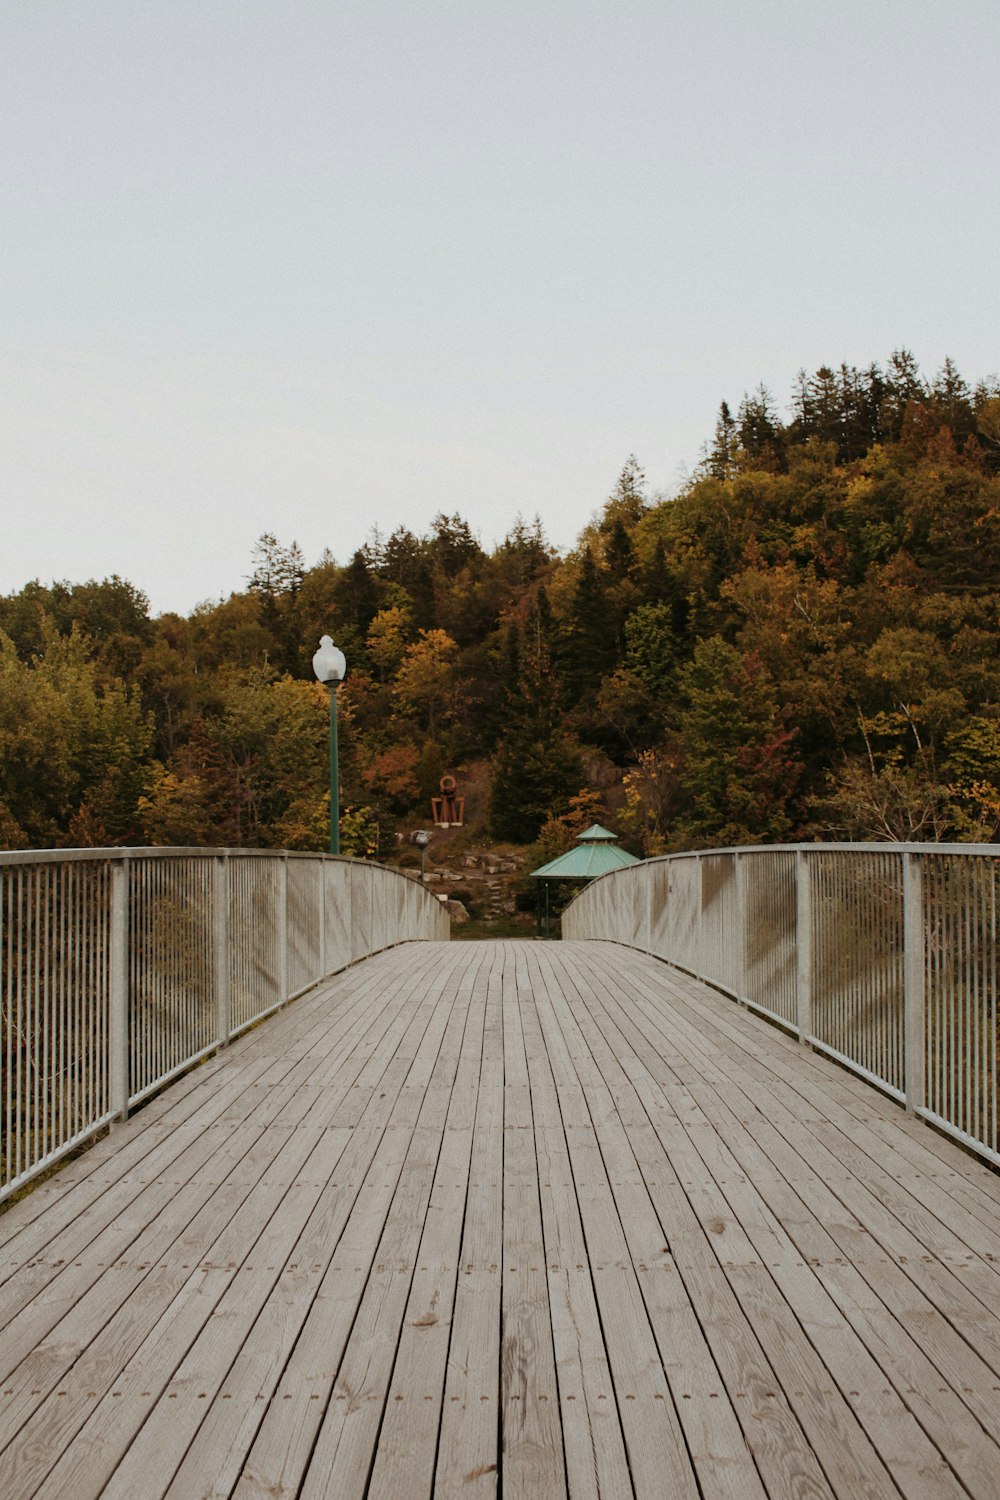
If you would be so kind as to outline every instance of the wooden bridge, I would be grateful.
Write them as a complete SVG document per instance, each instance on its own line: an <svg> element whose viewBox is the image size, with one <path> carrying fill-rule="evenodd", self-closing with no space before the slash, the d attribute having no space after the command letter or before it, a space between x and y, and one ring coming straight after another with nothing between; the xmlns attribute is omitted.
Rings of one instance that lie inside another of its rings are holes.
<svg viewBox="0 0 1000 1500"><path fill-rule="evenodd" d="M154 1497L460 1497L797 1497L997 1497L1000 1493L1000 1176L860 1079L706 986L646 955L606 941L553 944L413 942L381 953L323 983L166 1088L126 1123L43 1182L0 1217L0 1495L6 1500L150 1500Z"/></svg>

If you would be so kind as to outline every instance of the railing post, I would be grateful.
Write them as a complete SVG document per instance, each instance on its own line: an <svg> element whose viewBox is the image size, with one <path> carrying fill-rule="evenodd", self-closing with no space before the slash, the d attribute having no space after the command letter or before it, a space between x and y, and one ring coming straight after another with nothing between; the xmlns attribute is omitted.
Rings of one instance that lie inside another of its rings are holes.
<svg viewBox="0 0 1000 1500"><path fill-rule="evenodd" d="M924 1107L926 1083L925 1072L926 1042L925 947L923 900L923 870L920 854L906 851L903 855L904 1027L904 1088L907 1113L912 1113Z"/></svg>
<svg viewBox="0 0 1000 1500"><path fill-rule="evenodd" d="M213 879L213 947L214 979L217 1025L217 1039L219 1047L226 1047L230 1039L231 1016L229 877L228 857L224 855L215 857Z"/></svg>
<svg viewBox="0 0 1000 1500"><path fill-rule="evenodd" d="M129 1098L129 862L126 856L111 862L110 956L109 971L109 1105L113 1118L112 1125L125 1122L128 1118Z"/></svg>
<svg viewBox="0 0 1000 1500"><path fill-rule="evenodd" d="M811 873L807 853L800 849L796 851L796 947L797 969L796 997L797 1001L797 1023L800 1043L806 1045L812 1033L811 1003L812 999L812 902Z"/></svg>
<svg viewBox="0 0 1000 1500"><path fill-rule="evenodd" d="M290 992L289 980L288 905L288 867L287 854L279 857L278 913L278 969L281 1001L287 1000Z"/></svg>
<svg viewBox="0 0 1000 1500"><path fill-rule="evenodd" d="M746 906L744 882L745 878L744 858L737 851L734 855L734 875L736 887L737 932L736 936L737 946L736 985L738 1003L745 1006L747 995L746 952Z"/></svg>
<svg viewBox="0 0 1000 1500"><path fill-rule="evenodd" d="M327 974L326 957L326 939L325 898L326 864L324 857L320 854L316 860L318 887L319 959L319 972L317 978L322 978Z"/></svg>
<svg viewBox="0 0 1000 1500"><path fill-rule="evenodd" d="M704 980L705 968L705 935L704 908L704 869L702 857L699 852L696 856L697 879L696 884L698 905L697 910L697 957L696 972L699 980Z"/></svg>

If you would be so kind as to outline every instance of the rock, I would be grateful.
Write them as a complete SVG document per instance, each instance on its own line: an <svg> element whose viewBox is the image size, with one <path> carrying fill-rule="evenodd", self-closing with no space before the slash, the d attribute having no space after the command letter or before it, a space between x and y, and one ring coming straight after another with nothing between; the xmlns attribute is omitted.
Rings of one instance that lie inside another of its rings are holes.
<svg viewBox="0 0 1000 1500"><path fill-rule="evenodd" d="M451 920L457 924L462 925L470 920L469 912L461 901L450 898L445 901L446 909Z"/></svg>

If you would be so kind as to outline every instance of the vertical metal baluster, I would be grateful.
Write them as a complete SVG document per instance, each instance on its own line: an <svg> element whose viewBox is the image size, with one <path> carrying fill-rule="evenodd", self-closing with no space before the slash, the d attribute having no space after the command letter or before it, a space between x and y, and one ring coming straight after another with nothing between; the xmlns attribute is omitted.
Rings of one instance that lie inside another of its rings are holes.
<svg viewBox="0 0 1000 1500"><path fill-rule="evenodd" d="M795 853L796 867L796 921L795 930L796 952L797 996L796 1016L800 1044L807 1045L813 1031L812 1016L812 907L811 872L806 852L800 849Z"/></svg>
<svg viewBox="0 0 1000 1500"><path fill-rule="evenodd" d="M976 957L972 921L970 882L970 860L956 861L961 871L963 922L963 953L961 993L962 997L962 1013L960 1033L961 1071L961 1127L969 1134L973 1133L971 1115L971 1077L972 1065L971 1044L972 1038L971 1023L976 995L975 970Z"/></svg>
<svg viewBox="0 0 1000 1500"><path fill-rule="evenodd" d="M278 998L283 1002L290 995L289 970L289 913L288 862L287 855L279 856L278 865L277 914L278 924L278 969L280 993ZM374 920L374 891L372 904Z"/></svg>
<svg viewBox="0 0 1000 1500"><path fill-rule="evenodd" d="M998 884L999 871L992 859L987 866L990 884L989 906L990 914L990 943L991 965L990 986L991 1008L988 1018L986 1080L990 1098L989 1127L987 1133L987 1142L993 1150L1000 1150L1000 1103L997 1098L1000 1087L1000 1076L998 1072L998 1031L1000 1024L1000 950L997 916Z"/></svg>
<svg viewBox="0 0 1000 1500"><path fill-rule="evenodd" d="M231 1031L231 991L229 949L230 945L229 896L229 865L227 856L221 855L214 862L213 911L212 943L213 949L216 1014L216 1031L219 1047L225 1047L229 1043Z"/></svg>
<svg viewBox="0 0 1000 1500"><path fill-rule="evenodd" d="M982 1045L984 1021L989 1008L985 979L986 952L985 937L985 864L979 857L973 857L974 919L974 928L976 936L976 1003L973 1014L974 1078L973 1101L974 1133L977 1139L984 1139L981 1105L982 1091Z"/></svg>
<svg viewBox="0 0 1000 1500"><path fill-rule="evenodd" d="M3 971L0 977L0 1004L3 1008L0 1041L5 1061L4 1088L3 1148L0 1154L0 1185L5 1186L12 1178L10 1155L14 1109L13 1072L13 1019L10 987L11 965L10 878L7 869L0 869L0 956L5 956Z"/></svg>
<svg viewBox="0 0 1000 1500"><path fill-rule="evenodd" d="M55 1001L58 1018L58 1107L55 1122L55 1138L57 1145L69 1138L67 1097L68 1093L67 1067L68 1055L68 1031L67 994L65 983L64 935L66 866L58 865L52 871L52 907L50 940L52 944Z"/></svg>
<svg viewBox="0 0 1000 1500"><path fill-rule="evenodd" d="M746 873L743 856L737 852L734 856L734 869L736 918L735 922L737 947L736 958L736 992L740 1004L745 1006L747 995L745 880Z"/></svg>
<svg viewBox="0 0 1000 1500"><path fill-rule="evenodd" d="M109 1049L110 1053L110 1107L116 1121L123 1123L128 1118L129 1098L129 1047L128 1043L129 1017L129 885L130 863L126 858L115 859L111 868L110 981Z"/></svg>
<svg viewBox="0 0 1000 1500"><path fill-rule="evenodd" d="M318 901L318 965L319 971L316 977L321 979L326 973L326 958L327 940L325 916L325 862L322 857L317 857L313 865ZM407 912L404 907L402 922L403 930L396 936L399 941L409 935L407 930Z"/></svg>

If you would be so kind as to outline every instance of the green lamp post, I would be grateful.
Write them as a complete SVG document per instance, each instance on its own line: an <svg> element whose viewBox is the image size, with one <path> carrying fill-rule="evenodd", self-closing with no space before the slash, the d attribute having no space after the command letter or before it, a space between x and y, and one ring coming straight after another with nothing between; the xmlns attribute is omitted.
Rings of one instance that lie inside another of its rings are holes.
<svg viewBox="0 0 1000 1500"><path fill-rule="evenodd" d="M313 666L316 678L329 687L330 718L329 741L330 809L330 852L336 855L340 854L339 821L339 780L336 691L346 672L346 660L344 654L335 646L330 635L323 635L319 647L313 657Z"/></svg>
<svg viewBox="0 0 1000 1500"><path fill-rule="evenodd" d="M431 840L431 834L423 830L419 830L413 835L414 841L419 849L420 853L420 880L423 885L425 875L425 850Z"/></svg>

